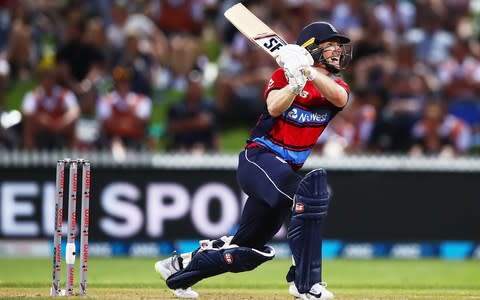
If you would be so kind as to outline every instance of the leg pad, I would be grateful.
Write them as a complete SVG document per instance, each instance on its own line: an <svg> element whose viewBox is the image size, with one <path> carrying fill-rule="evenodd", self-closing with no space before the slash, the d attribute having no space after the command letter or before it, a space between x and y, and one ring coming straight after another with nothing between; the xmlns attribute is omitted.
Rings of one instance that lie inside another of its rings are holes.
<svg viewBox="0 0 480 300"><path fill-rule="evenodd" d="M322 243L323 224L328 211L329 195L326 178L326 172L322 169L318 169L307 174L300 183L296 193L292 216L288 230L288 237L290 246L295 264L294 273L295 271L294 282L299 292L303 294L309 291L314 284L321 281L321 267L322 255L321 251ZM288 278L292 278L292 270L289 271Z"/></svg>
<svg viewBox="0 0 480 300"><path fill-rule="evenodd" d="M182 270L171 275L166 281L168 287L172 289L185 288L190 287L202 279L206 278L227 272L240 272L252 270L261 264L271 259L275 256L275 252L272 247L266 246L263 251L245 247L241 247L234 245L229 245L225 248L216 249L214 248L198 251L193 255L189 264Z"/></svg>

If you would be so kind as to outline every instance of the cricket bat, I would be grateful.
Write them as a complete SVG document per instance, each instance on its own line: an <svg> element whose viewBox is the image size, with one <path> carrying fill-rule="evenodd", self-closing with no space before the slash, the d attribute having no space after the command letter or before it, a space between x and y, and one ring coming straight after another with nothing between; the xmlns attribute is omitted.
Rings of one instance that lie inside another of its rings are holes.
<svg viewBox="0 0 480 300"><path fill-rule="evenodd" d="M276 58L278 50L288 43L276 33L249 10L241 3L239 3L234 5L225 11L224 15L229 22L233 25L246 37L274 58Z"/></svg>

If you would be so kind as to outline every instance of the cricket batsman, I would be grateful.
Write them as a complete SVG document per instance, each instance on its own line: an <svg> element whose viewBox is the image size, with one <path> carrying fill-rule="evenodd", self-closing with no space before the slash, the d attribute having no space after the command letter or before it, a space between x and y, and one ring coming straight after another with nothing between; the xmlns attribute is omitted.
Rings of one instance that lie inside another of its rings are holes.
<svg viewBox="0 0 480 300"><path fill-rule="evenodd" d="M234 236L200 241L200 247L193 252L176 255L157 262L154 267L166 281L167 286L174 290L175 295L182 298L197 298L198 294L190 288L202 279L227 272L241 272L251 270L274 257L275 251L268 243L288 218L288 239L292 254L293 263L286 277L289 284L289 293L299 299L333 299L333 295L322 280L322 240L323 228L329 205L326 170L316 169L303 176L297 173L311 153L316 142L328 124L347 103L350 91L348 84L338 77L338 73L346 67L351 58L350 38L338 33L332 25L326 22L316 22L308 25L301 31L296 42L282 47L276 60L280 67L274 71L265 89L265 108L252 131L244 150L240 153L237 174L238 184L249 197L242 212L238 230Z"/></svg>

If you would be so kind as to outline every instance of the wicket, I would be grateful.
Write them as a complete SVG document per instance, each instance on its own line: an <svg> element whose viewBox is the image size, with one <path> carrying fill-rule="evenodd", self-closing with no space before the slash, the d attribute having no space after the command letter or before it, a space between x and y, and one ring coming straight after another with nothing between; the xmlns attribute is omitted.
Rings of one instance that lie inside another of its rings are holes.
<svg viewBox="0 0 480 300"><path fill-rule="evenodd" d="M52 284L50 292L51 296L72 296L74 287L74 270L76 251L75 243L76 239L77 219L76 215L77 195L77 177L79 168L81 168L82 178L81 203L80 254L80 276L79 285L80 295L87 295L88 253L89 212L90 190L90 161L82 159L73 159L66 158L57 161L56 174L55 224L53 243L53 261ZM63 221L63 207L64 195L65 169L69 170L68 200L67 240L65 254L65 260L67 268L66 281L66 288L63 292L60 286L62 233Z"/></svg>

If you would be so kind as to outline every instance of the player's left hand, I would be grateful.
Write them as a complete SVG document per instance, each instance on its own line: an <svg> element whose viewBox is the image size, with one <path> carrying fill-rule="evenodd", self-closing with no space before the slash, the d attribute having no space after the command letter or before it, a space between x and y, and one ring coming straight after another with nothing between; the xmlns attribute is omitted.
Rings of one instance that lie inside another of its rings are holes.
<svg viewBox="0 0 480 300"><path fill-rule="evenodd" d="M288 88L290 92L297 95L300 94L304 87L306 83L307 79L304 75L302 71L299 69L292 71L288 70L290 69L286 69L284 70L288 81Z"/></svg>

